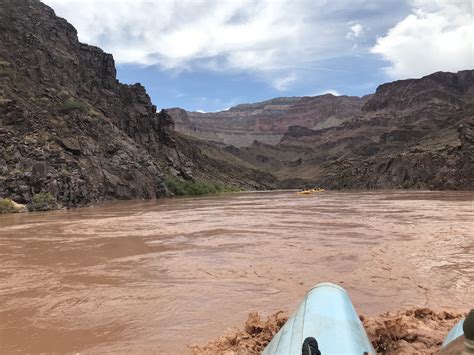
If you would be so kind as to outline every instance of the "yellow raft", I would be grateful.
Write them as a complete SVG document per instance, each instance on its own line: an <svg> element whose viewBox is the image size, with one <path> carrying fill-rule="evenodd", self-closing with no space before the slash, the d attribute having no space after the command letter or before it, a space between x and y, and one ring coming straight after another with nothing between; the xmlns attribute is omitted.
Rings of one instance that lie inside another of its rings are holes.
<svg viewBox="0 0 474 355"><path fill-rule="evenodd" d="M326 190L324 189L318 188L320 189L308 189L296 192L298 193L296 194L303 195L309 195L320 192L324 192Z"/></svg>

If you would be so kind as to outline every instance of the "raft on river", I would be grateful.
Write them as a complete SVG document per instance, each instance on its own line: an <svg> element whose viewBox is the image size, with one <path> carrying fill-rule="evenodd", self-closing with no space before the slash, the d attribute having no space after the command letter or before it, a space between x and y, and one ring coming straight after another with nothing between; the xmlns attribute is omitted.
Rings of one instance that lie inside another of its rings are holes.
<svg viewBox="0 0 474 355"><path fill-rule="evenodd" d="M319 189L307 189L300 191L297 192L297 194L302 195L309 195L320 192L325 192L325 189L317 188Z"/></svg>
<svg viewBox="0 0 474 355"><path fill-rule="evenodd" d="M295 355L299 354L308 355L343 354L376 354L356 311L346 291L340 286L330 283L322 283L315 286L307 293L295 312L288 320L263 351L262 355ZM441 354L460 354L464 348L465 354L474 354L474 311L473 309L464 322L458 323L451 331L444 341ZM455 345L457 350L452 352Z"/></svg>

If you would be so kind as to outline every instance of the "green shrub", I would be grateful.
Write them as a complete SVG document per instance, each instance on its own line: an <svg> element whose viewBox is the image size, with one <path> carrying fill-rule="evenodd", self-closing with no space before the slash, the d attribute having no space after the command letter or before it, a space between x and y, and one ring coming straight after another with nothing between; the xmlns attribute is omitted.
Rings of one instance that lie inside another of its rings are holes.
<svg viewBox="0 0 474 355"><path fill-rule="evenodd" d="M12 200L7 198L2 198L4 199L0 199L0 214L9 213L11 213L15 211L15 207Z"/></svg>
<svg viewBox="0 0 474 355"><path fill-rule="evenodd" d="M63 103L62 111L67 113L78 110L76 111L84 112L88 111L88 107L86 103L79 101L72 99L74 98L68 98L64 104Z"/></svg>
<svg viewBox="0 0 474 355"><path fill-rule="evenodd" d="M100 117L101 115L101 113L92 108L91 107L88 111L88 115L94 118Z"/></svg>
<svg viewBox="0 0 474 355"><path fill-rule="evenodd" d="M23 171L17 168L16 168L12 170L11 170L9 174L12 175L20 175L24 173Z"/></svg>
<svg viewBox="0 0 474 355"><path fill-rule="evenodd" d="M28 210L31 211L45 211L52 210L60 208L60 206L55 197L49 192L41 192L39 193L34 195L31 202L28 206Z"/></svg>
<svg viewBox="0 0 474 355"><path fill-rule="evenodd" d="M165 183L167 187L174 195L179 196L192 196L214 194L226 192L235 192L239 190L235 188L206 181L192 181L184 180L177 178L168 178Z"/></svg>
<svg viewBox="0 0 474 355"><path fill-rule="evenodd" d="M0 67L0 77L8 77L12 80L14 81L16 78L16 73L13 69L9 68L4 68Z"/></svg>
<svg viewBox="0 0 474 355"><path fill-rule="evenodd" d="M1 61L0 59L0 77L9 77L13 82L16 78L16 72L12 66L11 63L5 61Z"/></svg>

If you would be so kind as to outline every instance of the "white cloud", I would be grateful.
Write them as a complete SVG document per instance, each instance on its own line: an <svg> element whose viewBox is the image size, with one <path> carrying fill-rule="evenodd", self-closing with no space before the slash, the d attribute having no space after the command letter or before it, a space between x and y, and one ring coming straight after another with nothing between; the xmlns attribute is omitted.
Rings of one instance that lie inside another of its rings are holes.
<svg viewBox="0 0 474 355"><path fill-rule="evenodd" d="M119 63L137 63L146 65L157 64L165 68L180 68L191 66L193 61L205 60L210 65L224 65L231 68L246 69L271 68L278 65L282 45L293 49L305 26L301 6L292 6L284 2L246 0L222 1L164 0L160 1L138 0L131 1L93 0L43 0L56 10L58 14L69 20L78 30L80 41L102 46L113 54ZM303 21L291 21L292 15Z"/></svg>
<svg viewBox="0 0 474 355"><path fill-rule="evenodd" d="M333 58L351 54L351 47L346 44L347 19L357 15L360 9L382 5L374 5L372 0L334 1L325 0L317 1L309 0L287 1L261 0L156 0L42 0L76 27L81 41L96 45L113 54L117 63L130 63L144 65L156 65L165 70L181 71L202 68L220 71L231 71L252 72L280 90L284 90L295 83L294 73L304 67L324 67L323 62ZM354 22L351 30L354 37L360 36L364 29Z"/></svg>
<svg viewBox="0 0 474 355"><path fill-rule="evenodd" d="M357 23L350 26L349 31L346 35L346 38L349 39L355 39L359 37L363 34L364 30L364 28L361 24Z"/></svg>
<svg viewBox="0 0 474 355"><path fill-rule="evenodd" d="M273 87L280 91L284 91L288 90L291 85L297 80L297 76L293 73L289 73L291 74L281 77L279 77L273 80Z"/></svg>
<svg viewBox="0 0 474 355"><path fill-rule="evenodd" d="M315 81L323 71L339 71L345 69L343 61L350 61L351 57L367 55L376 35L387 34L377 39L371 51L387 60L391 64L386 70L393 77L419 76L438 70L458 70L472 66L472 36L473 30L471 0L411 0L412 13L406 16L410 8L401 0L296 0L125 0L42 0L76 27L81 41L96 45L113 54L116 62L143 65L157 65L163 70L177 72L200 69L227 72L244 72L264 81L281 91L288 90L310 74ZM396 18L404 18L401 22L395 24Z"/></svg>
<svg viewBox="0 0 474 355"><path fill-rule="evenodd" d="M331 94L335 96L341 96L341 93L336 90L331 90L332 89L328 90L324 90L315 94L316 95L311 95L314 96L318 96L327 94Z"/></svg>
<svg viewBox="0 0 474 355"><path fill-rule="evenodd" d="M456 71L464 69L472 69L474 65L474 31L473 6L470 0L416 0L412 1L413 13L391 28L385 36L378 39L371 51L382 56L392 64L384 70L393 78L419 77L437 71Z"/></svg>

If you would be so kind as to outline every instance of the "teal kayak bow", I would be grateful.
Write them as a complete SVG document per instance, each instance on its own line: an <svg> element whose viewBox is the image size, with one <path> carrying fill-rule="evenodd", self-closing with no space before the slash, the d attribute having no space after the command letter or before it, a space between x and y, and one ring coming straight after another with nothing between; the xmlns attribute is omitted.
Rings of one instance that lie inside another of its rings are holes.
<svg viewBox="0 0 474 355"><path fill-rule="evenodd" d="M321 283L312 288L305 296L295 312L288 320L264 350L263 355L282 355L307 354L311 355L322 354L354 354L375 353L370 341L346 291L341 287L331 283Z"/></svg>
<svg viewBox="0 0 474 355"><path fill-rule="evenodd" d="M443 342L441 351L438 353L441 355L449 355L458 354L467 355L474 354L474 309L472 309L465 319L461 320L454 326L446 337Z"/></svg>
<svg viewBox="0 0 474 355"><path fill-rule="evenodd" d="M300 355L353 354L376 354L374 349L347 293L342 287L331 283L322 283L315 286L307 293L295 312L288 320L263 351L262 355ZM471 310L468 316L455 325L444 340L440 354L445 355L461 354L474 355L474 310Z"/></svg>

